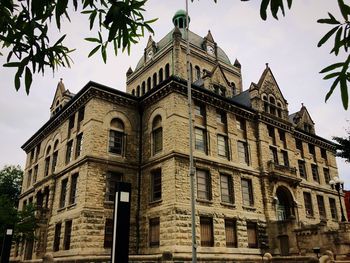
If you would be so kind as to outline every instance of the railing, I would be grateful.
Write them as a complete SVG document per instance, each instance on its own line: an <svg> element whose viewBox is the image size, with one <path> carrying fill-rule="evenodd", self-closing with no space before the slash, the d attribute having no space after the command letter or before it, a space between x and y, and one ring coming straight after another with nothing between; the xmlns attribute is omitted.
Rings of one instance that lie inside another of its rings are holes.
<svg viewBox="0 0 350 263"><path fill-rule="evenodd" d="M273 161L269 161L268 164L269 173L270 172L278 172L285 173L296 176L297 172L297 169L294 167L287 166L274 163Z"/></svg>

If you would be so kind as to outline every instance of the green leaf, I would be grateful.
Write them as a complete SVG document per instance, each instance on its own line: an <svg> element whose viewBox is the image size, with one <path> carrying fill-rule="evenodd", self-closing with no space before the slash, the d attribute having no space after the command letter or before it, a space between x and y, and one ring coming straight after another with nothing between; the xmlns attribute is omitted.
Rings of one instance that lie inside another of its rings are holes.
<svg viewBox="0 0 350 263"><path fill-rule="evenodd" d="M322 78L325 80L330 79L336 77L337 77L342 73L340 72L336 72L329 74Z"/></svg>
<svg viewBox="0 0 350 263"><path fill-rule="evenodd" d="M23 69L19 70L21 69L19 67L18 70L16 74L15 75L14 83L15 85L15 89L18 91L20 87L20 78L22 74Z"/></svg>
<svg viewBox="0 0 350 263"><path fill-rule="evenodd" d="M336 34L334 42L334 49L332 51L334 50L336 56L338 55L340 46L342 45L341 39L342 31L342 27L339 27L339 28Z"/></svg>
<svg viewBox="0 0 350 263"><path fill-rule="evenodd" d="M4 67L18 67L22 64L19 62L11 62L3 64Z"/></svg>
<svg viewBox="0 0 350 263"><path fill-rule="evenodd" d="M322 69L319 73L324 73L328 71L334 70L334 69L339 67L343 67L344 63L342 62L338 63L336 63L326 67L327 68Z"/></svg>
<svg viewBox="0 0 350 263"><path fill-rule="evenodd" d="M267 18L267 13L266 11L270 2L270 0L262 0L260 8L260 15L263 20L266 20Z"/></svg>
<svg viewBox="0 0 350 263"><path fill-rule="evenodd" d="M349 101L348 92L347 81L346 76L345 76L340 79L340 84L341 96L344 109L347 110L348 108L348 99Z"/></svg>
<svg viewBox="0 0 350 263"><path fill-rule="evenodd" d="M101 52L104 63L106 63L107 57L106 50L106 46L102 45L101 48L102 46L101 51Z"/></svg>
<svg viewBox="0 0 350 263"><path fill-rule="evenodd" d="M336 27L335 27L325 34L318 43L317 47L321 47L333 34L337 31L338 27L337 25Z"/></svg>
<svg viewBox="0 0 350 263"><path fill-rule="evenodd" d="M95 38L85 38L86 41L93 42L101 43L99 39Z"/></svg>
<svg viewBox="0 0 350 263"><path fill-rule="evenodd" d="M325 102L327 102L327 101L332 94L335 88L339 82L339 78L337 78L333 83L330 89L325 98Z"/></svg>
<svg viewBox="0 0 350 263"><path fill-rule="evenodd" d="M99 46L101 45L97 46L89 53L88 57L90 57L96 53L99 49L101 46Z"/></svg>
<svg viewBox="0 0 350 263"><path fill-rule="evenodd" d="M26 66L25 77L25 83L26 93L29 94L30 87L32 83L32 74L29 68L27 67Z"/></svg>
<svg viewBox="0 0 350 263"><path fill-rule="evenodd" d="M345 21L346 20L347 22L348 18L348 13L349 15L347 5L345 5L343 0L338 0L338 5L342 14L342 15Z"/></svg>

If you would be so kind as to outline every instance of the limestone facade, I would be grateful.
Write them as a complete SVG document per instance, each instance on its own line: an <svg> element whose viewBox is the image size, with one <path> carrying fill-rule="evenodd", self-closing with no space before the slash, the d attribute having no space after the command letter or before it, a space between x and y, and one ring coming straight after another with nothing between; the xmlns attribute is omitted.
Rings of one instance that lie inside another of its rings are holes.
<svg viewBox="0 0 350 263"><path fill-rule="evenodd" d="M189 123L187 97L186 48L183 13L174 16L175 28L157 44L151 37L135 70L128 69L126 93L90 81L75 95L66 90L62 81L58 85L51 109L52 116L22 147L28 155L26 165L19 210L30 201L38 205L37 215L39 222L35 240L15 245L12 254L12 260L37 260L50 253L56 261L69 262L74 261L93 262L110 260L113 204L113 197L116 181L130 182L132 187L129 262L182 262L191 260L191 219L189 165ZM232 64L223 50L219 48L210 32L203 38L190 31L191 52L189 69L192 74L192 111L194 130L194 158L196 170L196 230L198 260L232 262L261 260L261 252L265 250L276 256L307 255L313 252L314 240L321 237L324 250L329 249L340 254L344 251L327 241L328 237L326 233L339 230L344 240L349 239L345 225L339 224L341 208L337 194L328 183L332 177L338 177L334 144L316 135L314 124L305 106L297 113L289 114L288 105L268 65L257 83L243 92L239 60ZM302 239L302 235L315 237Z"/></svg>

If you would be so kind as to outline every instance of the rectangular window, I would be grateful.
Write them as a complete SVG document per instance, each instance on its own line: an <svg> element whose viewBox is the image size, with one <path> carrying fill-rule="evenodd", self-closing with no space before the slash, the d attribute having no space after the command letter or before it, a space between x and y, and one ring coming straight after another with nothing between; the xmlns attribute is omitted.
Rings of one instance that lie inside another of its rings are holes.
<svg viewBox="0 0 350 263"><path fill-rule="evenodd" d="M38 166L37 164L34 168L33 175L33 182L34 184L37 180L38 170Z"/></svg>
<svg viewBox="0 0 350 263"><path fill-rule="evenodd" d="M326 149L322 148L321 149L321 156L326 162L327 160L327 153Z"/></svg>
<svg viewBox="0 0 350 263"><path fill-rule="evenodd" d="M289 163L288 152L284 150L281 150L281 152L283 159L283 164L285 167L289 167Z"/></svg>
<svg viewBox="0 0 350 263"><path fill-rule="evenodd" d="M114 201L115 197L116 187L117 183L122 181L123 174L117 172L113 172L109 171L106 176L106 201Z"/></svg>
<svg viewBox="0 0 350 263"><path fill-rule="evenodd" d="M236 225L236 221L233 219L225 219L225 229L226 243L226 247L237 247L237 236Z"/></svg>
<svg viewBox="0 0 350 263"><path fill-rule="evenodd" d="M318 169L316 164L311 164L311 168L312 172L313 180L319 183L320 183L319 175L318 173Z"/></svg>
<svg viewBox="0 0 350 263"><path fill-rule="evenodd" d="M241 182L242 195L243 205L248 206L253 206L254 204L253 192L252 185L252 181L249 179L243 179L242 177Z"/></svg>
<svg viewBox="0 0 350 263"><path fill-rule="evenodd" d="M298 162L299 174L301 178L307 179L306 169L305 166L305 162L301 160L298 160Z"/></svg>
<svg viewBox="0 0 350 263"><path fill-rule="evenodd" d="M110 248L112 247L113 237L113 221L114 220L107 218L105 224L104 242L104 248Z"/></svg>
<svg viewBox="0 0 350 263"><path fill-rule="evenodd" d="M257 223L251 222L247 222L247 228L248 246L250 248L258 248L258 246Z"/></svg>
<svg viewBox="0 0 350 263"><path fill-rule="evenodd" d="M195 116L199 116L204 118L205 116L205 105L201 104L199 104L195 103Z"/></svg>
<svg viewBox="0 0 350 263"><path fill-rule="evenodd" d="M81 107L83 108L79 109L78 116L78 124L77 129L80 130L82 123L82 122L84 119L85 111L85 107Z"/></svg>
<svg viewBox="0 0 350 263"><path fill-rule="evenodd" d="M216 113L216 118L218 123L221 124L222 124L226 125L227 121L226 120L226 112L219 110L217 110Z"/></svg>
<svg viewBox="0 0 350 263"><path fill-rule="evenodd" d="M70 194L69 200L69 204L75 204L76 202L77 190L78 174L76 173L77 174L73 174L71 179Z"/></svg>
<svg viewBox="0 0 350 263"><path fill-rule="evenodd" d="M61 208L65 207L66 200L67 190L68 179L67 178L61 181L61 188L60 199L59 208Z"/></svg>
<svg viewBox="0 0 350 263"><path fill-rule="evenodd" d="M28 171L27 180L27 188L29 188L31 184L32 180L32 170L30 170Z"/></svg>
<svg viewBox="0 0 350 263"><path fill-rule="evenodd" d="M337 220L338 219L337 210L336 202L334 198L329 198L329 203L331 214L331 216L333 220Z"/></svg>
<svg viewBox="0 0 350 263"><path fill-rule="evenodd" d="M30 163L29 161L30 165L33 163L34 157L34 150L36 149L33 148L30 153Z"/></svg>
<svg viewBox="0 0 350 263"><path fill-rule="evenodd" d="M326 185L327 184L329 184L330 178L330 173L328 168L323 168L324 177Z"/></svg>
<svg viewBox="0 0 350 263"><path fill-rule="evenodd" d="M48 176L49 172L50 162L50 157L48 157L50 156L46 157L45 162L45 169L44 176Z"/></svg>
<svg viewBox="0 0 350 263"><path fill-rule="evenodd" d="M282 142L284 147L286 148L286 139L285 132L282 130L278 130L280 141Z"/></svg>
<svg viewBox="0 0 350 263"><path fill-rule="evenodd" d="M124 133L119 131L111 130L110 129L109 140L109 152L112 153L122 155L123 151L123 146L124 142L123 141L124 137Z"/></svg>
<svg viewBox="0 0 350 263"><path fill-rule="evenodd" d="M238 159L240 163L244 164L249 165L249 161L248 146L246 142L239 141L237 142L238 148Z"/></svg>
<svg viewBox="0 0 350 263"><path fill-rule="evenodd" d="M268 132L269 137L271 137L274 143L275 141L275 130L273 126L267 126Z"/></svg>
<svg viewBox="0 0 350 263"><path fill-rule="evenodd" d="M309 152L312 156L315 161L315 146L311 144L308 144Z"/></svg>
<svg viewBox="0 0 350 263"><path fill-rule="evenodd" d="M307 192L305 192L303 193L304 199L305 212L307 216L313 216L313 210L311 194Z"/></svg>
<svg viewBox="0 0 350 263"><path fill-rule="evenodd" d="M60 247L60 243L61 229L61 223L57 223L55 226L54 242L53 246L53 250L55 251L59 251Z"/></svg>
<svg viewBox="0 0 350 263"><path fill-rule="evenodd" d="M206 153L207 152L206 139L206 131L203 129L199 128L195 128L195 149Z"/></svg>
<svg viewBox="0 0 350 263"><path fill-rule="evenodd" d="M240 130L245 131L246 129L245 120L242 118L238 116L236 116L236 126L238 130Z"/></svg>
<svg viewBox="0 0 350 263"><path fill-rule="evenodd" d="M70 248L71 238L72 224L72 220L68 221L65 222L64 241L64 250L69 250Z"/></svg>
<svg viewBox="0 0 350 263"><path fill-rule="evenodd" d="M200 230L201 246L206 247L210 247L214 246L214 239L213 226L213 222L212 218L208 217L200 217Z"/></svg>
<svg viewBox="0 0 350 263"><path fill-rule="evenodd" d="M270 156L271 160L275 163L273 164L279 164L278 159L277 149L275 147L271 147L270 145Z"/></svg>
<svg viewBox="0 0 350 263"><path fill-rule="evenodd" d="M151 201L156 201L161 200L162 196L162 182L161 169L158 169L151 172Z"/></svg>
<svg viewBox="0 0 350 263"><path fill-rule="evenodd" d="M232 176L230 175L224 174L220 174L221 195L221 198L222 202L229 203L234 203L234 196L233 183Z"/></svg>
<svg viewBox="0 0 350 263"><path fill-rule="evenodd" d="M57 163L58 155L58 151L55 151L52 156L52 172L55 172L56 167Z"/></svg>
<svg viewBox="0 0 350 263"><path fill-rule="evenodd" d="M75 117L74 113L69 119L68 128L68 138L70 137L72 130L74 127Z"/></svg>
<svg viewBox="0 0 350 263"><path fill-rule="evenodd" d="M228 157L228 140L226 136L217 134L217 140L218 154L219 156Z"/></svg>
<svg viewBox="0 0 350 263"><path fill-rule="evenodd" d="M153 153L155 154L161 151L162 151L162 146L163 138L162 127L160 127L152 131L153 141Z"/></svg>
<svg viewBox="0 0 350 263"><path fill-rule="evenodd" d="M159 247L160 241L160 222L159 217L155 218L150 219L149 224L149 246L152 247Z"/></svg>
<svg viewBox="0 0 350 263"><path fill-rule="evenodd" d="M197 178L197 198L203 200L211 200L211 184L210 175L208 171L201 170L197 170L196 172Z"/></svg>
<svg viewBox="0 0 350 263"><path fill-rule="evenodd" d="M296 149L300 151L301 153L302 155L303 153L303 148L302 141L299 139L295 139L296 147Z"/></svg>
<svg viewBox="0 0 350 263"><path fill-rule="evenodd" d="M324 200L323 196L319 195L317 195L317 201L319 213L320 218L322 219L326 218L326 214Z"/></svg>
<svg viewBox="0 0 350 263"><path fill-rule="evenodd" d="M66 164L68 164L72 159L73 144L73 140L72 140L67 143L66 152Z"/></svg>
<svg viewBox="0 0 350 263"><path fill-rule="evenodd" d="M39 143L36 148L35 159L35 163L37 161L40 153L41 144Z"/></svg>
<svg viewBox="0 0 350 263"><path fill-rule="evenodd" d="M76 146L75 157L77 158L81 155L82 151L83 139L83 133L80 133L77 137Z"/></svg>

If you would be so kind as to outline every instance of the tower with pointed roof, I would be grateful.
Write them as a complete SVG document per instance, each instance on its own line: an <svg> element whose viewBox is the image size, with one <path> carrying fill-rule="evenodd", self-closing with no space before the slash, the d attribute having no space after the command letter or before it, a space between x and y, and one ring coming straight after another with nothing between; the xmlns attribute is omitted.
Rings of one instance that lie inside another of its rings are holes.
<svg viewBox="0 0 350 263"><path fill-rule="evenodd" d="M31 203L36 203L38 224L35 240L25 240L15 245L12 254L12 261L37 262L44 257L52 257L58 262L109 262L113 238L113 212L116 184L120 181L131 183L131 204L129 262L191 262L191 218L189 168L189 146L185 28L186 24L185 11L179 10L173 17L174 28L157 42L151 35L136 67L127 69L126 93L91 81L76 94L70 93L61 80L58 84L50 110L51 118L21 146L28 156L19 204L20 209ZM288 103L268 63L259 80L243 90L240 62L236 59L233 64L226 53L219 46L210 31L203 37L189 30L194 136L194 159L196 171L196 215L197 257L199 262L261 262L261 252L269 252L281 262L304 262L314 255L314 244L320 244L321 253L329 249L339 255L348 253L350 241L349 226L344 222L339 222L344 205L328 182L339 176L335 158L335 144L317 135L311 115L304 105L297 113L289 114Z"/></svg>

